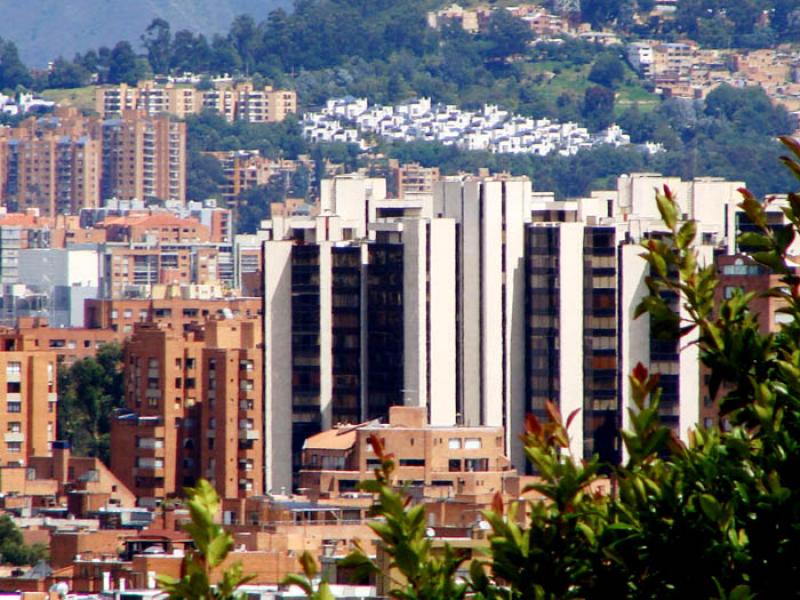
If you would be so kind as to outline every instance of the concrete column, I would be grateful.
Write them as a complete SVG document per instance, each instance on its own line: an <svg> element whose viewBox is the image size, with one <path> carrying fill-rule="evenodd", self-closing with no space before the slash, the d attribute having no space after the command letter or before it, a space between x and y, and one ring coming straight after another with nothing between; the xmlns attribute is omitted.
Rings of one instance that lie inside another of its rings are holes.
<svg viewBox="0 0 800 600"><path fill-rule="evenodd" d="M264 362L265 402L264 410L265 484L266 491L283 487L290 488L292 480L291 445L292 429L292 380L291 255L293 242L273 241L264 243L264 343L265 347Z"/></svg>

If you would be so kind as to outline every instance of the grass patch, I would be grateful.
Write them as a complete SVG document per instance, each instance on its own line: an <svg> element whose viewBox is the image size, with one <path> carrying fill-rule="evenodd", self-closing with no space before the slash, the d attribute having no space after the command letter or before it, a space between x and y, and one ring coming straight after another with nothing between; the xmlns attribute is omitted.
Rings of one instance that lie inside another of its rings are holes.
<svg viewBox="0 0 800 600"><path fill-rule="evenodd" d="M48 100L53 101L61 105L68 106L72 106L85 111L93 111L95 108L95 86L87 86L87 87L64 89L51 89L42 91L41 96Z"/></svg>

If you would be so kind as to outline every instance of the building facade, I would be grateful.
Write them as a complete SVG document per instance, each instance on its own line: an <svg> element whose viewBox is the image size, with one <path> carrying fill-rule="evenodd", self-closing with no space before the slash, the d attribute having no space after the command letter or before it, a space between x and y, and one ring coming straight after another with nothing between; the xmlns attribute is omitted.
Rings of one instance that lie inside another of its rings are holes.
<svg viewBox="0 0 800 600"><path fill-rule="evenodd" d="M46 350L4 350L0 353L0 428L3 438L0 448L0 465L27 465L32 458L52 456L51 445L56 435L57 400L56 353Z"/></svg>
<svg viewBox="0 0 800 600"><path fill-rule="evenodd" d="M125 349L125 369L126 409L120 410L112 419L111 470L137 495L140 506L154 506L166 498L181 495L183 487L192 485L201 477L209 479L223 498L234 498L260 492L263 488L262 375L261 327L258 319L207 319L186 333L174 330L166 324L150 322L138 324Z"/></svg>
<svg viewBox="0 0 800 600"><path fill-rule="evenodd" d="M102 185L101 192L104 198L131 199L152 199L185 201L186 160L185 156L186 140L186 124L164 115L150 116L138 111L125 111L115 118L109 118L102 123Z"/></svg>
<svg viewBox="0 0 800 600"><path fill-rule="evenodd" d="M698 225L696 247L701 263L735 252L736 231L744 226L737 208L739 183L706 178L688 182L647 173L621 177L616 189L569 202L532 192L529 180L509 177L446 177L435 183L432 196L395 200L385 198L381 185L365 177L347 176L324 182L318 217L277 217L263 224L265 289L267 487L288 486L292 471L277 458L301 450L304 438L338 425L387 416L391 405L424 406L432 424L504 427L504 447L516 468L526 468L519 437L526 412L544 417L546 401L554 401L565 415L577 409L580 415L571 425L571 452L576 460L597 455L613 464L625 460L619 432L628 425L629 393L626 376L638 362L663 375L662 418L683 440L700 418L702 376L695 347L684 349L656 338L646 316L634 320L635 309L648 291L644 281L650 274L639 243L666 235L652 191L667 184L677 195L683 219L694 219Z"/></svg>
<svg viewBox="0 0 800 600"><path fill-rule="evenodd" d="M256 123L281 122L288 114L297 113L297 95L293 90L277 89L267 86L259 89L249 82L236 83L217 83L212 89L201 90L189 85L159 84L152 81L142 81L136 86L125 85L97 87L95 91L95 111L103 117L117 115L130 110L140 110L151 116L170 114L181 118L207 110L213 110L230 121L240 120Z"/></svg>

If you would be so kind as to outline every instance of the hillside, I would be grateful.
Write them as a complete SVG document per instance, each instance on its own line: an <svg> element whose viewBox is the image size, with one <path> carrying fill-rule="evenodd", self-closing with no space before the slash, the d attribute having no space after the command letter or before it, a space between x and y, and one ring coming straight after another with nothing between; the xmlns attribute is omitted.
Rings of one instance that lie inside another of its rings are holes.
<svg viewBox="0 0 800 600"><path fill-rule="evenodd" d="M269 11L278 7L291 7L291 0L138 0L134 2L127 0L32 0L24 2L0 1L0 37L13 41L17 44L24 62L30 66L43 67L50 60L60 55L70 58L77 52L104 45L111 46L123 38L135 43L154 17L164 18L171 24L173 32L183 28L210 34L227 31L232 20L237 14L249 13L258 21L266 17Z"/></svg>

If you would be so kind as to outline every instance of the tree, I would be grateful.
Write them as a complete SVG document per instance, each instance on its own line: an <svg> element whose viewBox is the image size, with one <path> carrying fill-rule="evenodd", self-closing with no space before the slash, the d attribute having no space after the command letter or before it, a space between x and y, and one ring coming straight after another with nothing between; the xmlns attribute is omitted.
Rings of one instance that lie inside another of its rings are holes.
<svg viewBox="0 0 800 600"><path fill-rule="evenodd" d="M237 199L235 208L237 216L236 221L236 233L255 233L259 229L261 221L270 217L271 203L283 201L287 196L287 188L281 174L272 177L268 184L256 187L243 191Z"/></svg>
<svg viewBox="0 0 800 600"><path fill-rule="evenodd" d="M75 88L84 86L89 82L90 74L82 65L77 62L72 62L68 61L61 56L55 60L49 73L47 83L50 88Z"/></svg>
<svg viewBox="0 0 800 600"><path fill-rule="evenodd" d="M170 25L166 20L159 18L154 18L141 37L142 44L147 51L147 58L154 73L159 74L165 74L169 73L171 62L171 36Z"/></svg>
<svg viewBox="0 0 800 600"><path fill-rule="evenodd" d="M225 174L221 164L215 157L200 152L192 148L188 153L187 162L187 172L186 193L188 199L199 200L210 198L219 198L221 191L221 186L225 184L226 180Z"/></svg>
<svg viewBox="0 0 800 600"><path fill-rule="evenodd" d="M174 35L170 52L170 69L179 72L207 72L210 68L212 57L212 51L205 37L199 33L196 38L191 31L183 29L179 31Z"/></svg>
<svg viewBox="0 0 800 600"><path fill-rule="evenodd" d="M587 125L590 129L595 131L607 128L614 121L614 92L606 87L598 86L593 86L586 89L584 97L584 103L581 113Z"/></svg>
<svg viewBox="0 0 800 600"><path fill-rule="evenodd" d="M599 85L611 88L616 88L625 79L625 69L624 65L618 56L612 53L602 53L593 64L588 77L588 80Z"/></svg>
<svg viewBox="0 0 800 600"><path fill-rule="evenodd" d="M29 546L25 544L22 534L12 519L8 514L0 515L0 564L9 564L17 566L32 565L47 557L47 552L46 547L41 544L36 544Z"/></svg>
<svg viewBox="0 0 800 600"><path fill-rule="evenodd" d="M609 24L619 17L624 4L624 0L590 0L581 2L581 16L583 20L590 23L593 28L600 28L604 25Z"/></svg>
<svg viewBox="0 0 800 600"><path fill-rule="evenodd" d="M122 366L122 350L119 344L109 343L102 346L94 358L90 357L77 361L69 368L60 366L58 376L59 404L58 421L58 434L60 439L68 440L77 455L97 456L107 463L110 457L110 442L109 437L111 412L124 405L124 396Z"/></svg>
<svg viewBox="0 0 800 600"><path fill-rule="evenodd" d="M260 40L260 32L255 22L251 16L247 15L239 15L234 20L230 27L229 36L230 41L240 57L246 75L251 72L257 50L257 46Z"/></svg>
<svg viewBox="0 0 800 600"><path fill-rule="evenodd" d="M225 569L219 582L212 586L212 576L217 572L234 546L233 536L214 521L220 507L219 497L208 481L201 479L195 488L186 488L187 502L191 521L182 528L192 536L194 548L187 553L183 560L180 579L164 576L157 577L170 600L241 600L242 594L237 594L237 588L253 578L243 574L241 565L238 561Z"/></svg>
<svg viewBox="0 0 800 600"><path fill-rule="evenodd" d="M137 64L137 58L130 44L123 41L116 44L110 54L107 79L108 83L116 84L125 83L133 86L137 83L139 74Z"/></svg>
<svg viewBox="0 0 800 600"><path fill-rule="evenodd" d="M31 83L31 76L27 68L20 59L16 45L10 41L7 42L0 38L0 90L7 89L14 89L19 86L28 87Z"/></svg>
<svg viewBox="0 0 800 600"><path fill-rule="evenodd" d="M533 39L533 34L530 28L523 20L513 16L509 11L502 8L498 8L492 11L484 36L488 46L486 52L488 58L494 60L501 60L515 55L524 54L527 50L528 43Z"/></svg>

